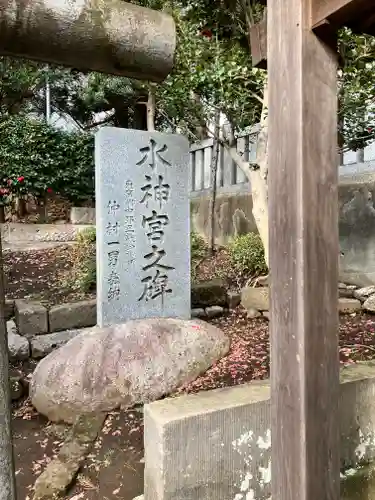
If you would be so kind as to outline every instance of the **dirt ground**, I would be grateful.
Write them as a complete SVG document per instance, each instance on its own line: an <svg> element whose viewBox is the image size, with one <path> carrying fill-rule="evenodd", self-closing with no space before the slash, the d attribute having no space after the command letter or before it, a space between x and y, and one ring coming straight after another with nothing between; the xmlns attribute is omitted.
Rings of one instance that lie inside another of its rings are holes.
<svg viewBox="0 0 375 500"><path fill-rule="evenodd" d="M65 499L100 500L130 500L143 492L143 417L141 409L122 412L115 412L110 414L92 453L88 457L73 489L66 494ZM229 315L213 322L231 336L231 349L228 355L211 368L194 382L178 390L176 395L240 384L253 380L267 377L269 372L269 349L268 322L264 320L248 320L242 310L238 310ZM36 478L55 454L62 442L64 427L54 426L33 411L27 400L19 407L14 409L13 419L16 462L18 499L32 499L32 488ZM340 322L340 359L342 364L373 358L375 353L375 318L360 315L356 316L342 316Z"/></svg>
<svg viewBox="0 0 375 500"><path fill-rule="evenodd" d="M64 498L78 500L108 500L116 499L131 500L143 492L143 470L144 466L143 441L143 416L141 411L112 412L108 417L101 434L78 476L76 483L72 489L68 491ZM65 426L49 424L43 417L37 415L28 404L24 403L22 409L14 411L13 425L17 494L19 500L30 500L33 494L32 489L36 479L48 463L53 459L62 443L68 428Z"/></svg>
<svg viewBox="0 0 375 500"><path fill-rule="evenodd" d="M141 409L111 413L92 452L88 457L74 487L64 498L74 500L130 500L143 492L143 417ZM176 395L241 384L256 379L266 378L269 373L269 325L266 319L248 319L244 311L239 308L226 316L211 321L224 330L232 340L229 354L192 383L179 389ZM13 423L18 499L22 500L31 499L33 484L48 462L53 458L63 441L66 428L50 424L33 410L28 401L24 401L13 408ZM69 247L23 253L5 253L5 268L8 282L7 292L8 298L37 297L49 303L76 299L69 290L62 286L58 278L70 268ZM346 364L375 357L375 316L358 315L340 317L340 364ZM29 374L35 367L30 363L14 367ZM205 276L209 276L215 267L214 263L204 265Z"/></svg>
<svg viewBox="0 0 375 500"><path fill-rule="evenodd" d="M45 249L15 252L8 250L4 250L3 254L4 260L5 284L6 288L6 297L10 299L31 298L38 300L46 304L51 305L58 304L64 302L73 302L93 295L84 295L72 290L66 283L66 279L73 264L72 259L72 245L61 245L61 246Z"/></svg>

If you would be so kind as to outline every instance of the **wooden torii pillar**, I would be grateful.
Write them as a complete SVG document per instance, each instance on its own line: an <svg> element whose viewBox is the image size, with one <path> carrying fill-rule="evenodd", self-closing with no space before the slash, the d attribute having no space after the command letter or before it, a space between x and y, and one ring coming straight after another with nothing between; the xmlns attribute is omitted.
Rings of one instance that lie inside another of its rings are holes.
<svg viewBox="0 0 375 500"><path fill-rule="evenodd" d="M251 35L254 50L253 60L258 66L265 67L267 50L269 94L269 248L271 279L271 384L272 439L272 500L339 500L339 387L337 290L338 284L338 163L337 140L337 63L336 36L338 28L346 24L357 32L375 34L375 0L267 0L267 20L253 28Z"/></svg>
<svg viewBox="0 0 375 500"><path fill-rule="evenodd" d="M163 80L171 70L173 66L176 41L176 32L173 19L168 15L118 0L24 0L14 1L0 0L0 54L29 58L49 63L70 66L78 69L96 71L158 82ZM6 336L4 288L0 241L0 500L15 500L16 496L12 454L11 419L8 374L8 350Z"/></svg>

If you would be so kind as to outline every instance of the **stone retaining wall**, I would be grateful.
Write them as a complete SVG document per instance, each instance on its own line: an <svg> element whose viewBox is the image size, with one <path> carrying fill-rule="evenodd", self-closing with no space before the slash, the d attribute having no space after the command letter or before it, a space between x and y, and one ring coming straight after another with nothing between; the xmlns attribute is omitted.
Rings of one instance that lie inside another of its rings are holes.
<svg viewBox="0 0 375 500"><path fill-rule="evenodd" d="M79 225L65 224L66 223L56 224L38 224L9 223L5 224L0 224L1 233L1 237L4 242L10 244L14 243L16 244L24 242L71 242L75 240L78 233L87 228L92 226L83 224Z"/></svg>
<svg viewBox="0 0 375 500"><path fill-rule="evenodd" d="M24 300L6 301L6 315L10 357L12 361L26 359L30 356L37 359L45 356L57 348L63 345L79 333L83 328L94 327L97 323L97 307L96 298L93 299L53 306L49 308L35 301ZM223 282L219 280L192 286L192 302L195 307L192 311L192 317L197 317L205 319L221 316L227 309L233 305L233 294L228 294ZM238 304L241 296L237 294Z"/></svg>
<svg viewBox="0 0 375 500"><path fill-rule="evenodd" d="M340 282L338 289L338 309L339 313L348 314L360 312L375 313L375 286L360 288L355 285L347 285ZM247 311L248 317L253 318L262 316L269 317L269 289L266 285L259 287L245 287L241 293L241 304Z"/></svg>
<svg viewBox="0 0 375 500"><path fill-rule="evenodd" d="M97 315L96 298L93 299L58 305L48 308L37 302L22 300L6 301L6 319L8 323L8 336L10 356L12 360L23 360L29 357L42 358L71 339L79 333L82 328L93 327L97 324ZM213 281L192 285L191 300L193 308L191 312L193 317L205 320L221 316L229 309L234 309L241 303L246 310L249 317L254 318L259 316L269 317L269 288L265 286L255 288L249 287L243 289L241 293L227 291L224 283L217 279ZM375 313L375 286L360 289L352 285L339 284L339 290L338 309L340 313L349 314L363 311Z"/></svg>
<svg viewBox="0 0 375 500"><path fill-rule="evenodd" d="M363 287L375 284L375 176L373 172L363 173L359 173L340 175L339 194L339 237L341 253L340 266L340 279L345 282L356 284ZM215 240L217 244L226 245L232 237L257 230L252 211L252 197L247 183L219 189L216 200L215 225ZM191 200L191 226L193 230L208 240L210 233L210 208L211 192L208 190L192 193Z"/></svg>
<svg viewBox="0 0 375 500"><path fill-rule="evenodd" d="M246 500L250 499L265 500L270 498L271 466L270 392L268 380L245 385L163 400L145 406L144 412L145 438L145 500ZM341 432L341 467L346 469L375 458L375 362L367 362L344 368L341 372L340 428Z"/></svg>

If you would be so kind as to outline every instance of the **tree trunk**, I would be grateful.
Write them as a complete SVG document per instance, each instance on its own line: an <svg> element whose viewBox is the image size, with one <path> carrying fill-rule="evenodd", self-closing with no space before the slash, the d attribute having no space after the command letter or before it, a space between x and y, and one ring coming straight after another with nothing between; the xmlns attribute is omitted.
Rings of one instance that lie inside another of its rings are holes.
<svg viewBox="0 0 375 500"><path fill-rule="evenodd" d="M25 199L21 197L17 197L16 202L16 208L18 217L21 218L25 216L27 212L26 207L26 201Z"/></svg>
<svg viewBox="0 0 375 500"><path fill-rule="evenodd" d="M132 128L138 130L143 130L143 131L147 130L147 116L145 105L142 103L136 103L133 109L132 118Z"/></svg>
<svg viewBox="0 0 375 500"><path fill-rule="evenodd" d="M148 92L147 111L147 129L150 133L151 132L155 131L155 123L156 107L155 90L154 85L150 84Z"/></svg>
<svg viewBox="0 0 375 500"><path fill-rule="evenodd" d="M5 317L5 296L3 266L2 257L1 238L0 234L0 486L0 500L16 500L15 477L12 442L11 423L11 415L10 392L8 366L9 362L8 357L8 350L7 335Z"/></svg>
<svg viewBox="0 0 375 500"><path fill-rule="evenodd" d="M263 105L260 124L260 129L257 142L256 162L259 168L250 171L250 177L253 206L252 212L264 247L266 265L268 266L269 262L268 258L269 250L268 221L269 223L268 210L268 86L266 81L264 88L264 92Z"/></svg>
<svg viewBox="0 0 375 500"><path fill-rule="evenodd" d="M223 142L224 147L227 149L229 154L234 161L241 169L247 177L250 183L253 205L252 211L259 234L264 246L265 258L267 267L269 263L268 258L269 249L268 238L268 87L265 82L263 104L260 125L260 129L257 142L257 152L255 166L243 160L237 151L235 145Z"/></svg>
<svg viewBox="0 0 375 500"><path fill-rule="evenodd" d="M209 240L209 250L211 255L213 255L215 247L215 212L216 206L217 184L217 177L218 163L220 147L220 112L216 110L215 121L215 127L214 140L211 161L211 181L212 185L211 190L210 204L209 217L210 215L209 228L210 233Z"/></svg>
<svg viewBox="0 0 375 500"><path fill-rule="evenodd" d="M4 205L0 205L0 223L5 223L5 209Z"/></svg>
<svg viewBox="0 0 375 500"><path fill-rule="evenodd" d="M208 131L207 126L203 118L199 118L199 124L196 126L195 133L199 141L207 139L208 135ZM191 92L190 98L199 111L200 110L202 109L202 105L200 96L196 93L195 92ZM201 117L205 114L198 111L197 116Z"/></svg>
<svg viewBox="0 0 375 500"><path fill-rule="evenodd" d="M39 223L45 223L47 219L47 210L48 196L46 194L42 197L44 198L37 197L38 215L39 215L38 220Z"/></svg>

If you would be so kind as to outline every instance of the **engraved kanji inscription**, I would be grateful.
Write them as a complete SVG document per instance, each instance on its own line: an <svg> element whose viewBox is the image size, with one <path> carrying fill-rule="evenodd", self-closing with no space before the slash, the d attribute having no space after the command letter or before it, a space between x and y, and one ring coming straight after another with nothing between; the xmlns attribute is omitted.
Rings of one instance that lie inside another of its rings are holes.
<svg viewBox="0 0 375 500"><path fill-rule="evenodd" d="M135 165L140 166L144 164L148 161L149 167L154 168L156 164L156 160L160 161L163 165L168 166L172 165L166 160L162 154L168 151L168 147L165 144L161 147L159 147L154 139L150 139L149 146L144 147L140 148L140 152L143 156L142 159Z"/></svg>
<svg viewBox="0 0 375 500"><path fill-rule="evenodd" d="M130 197L133 196L134 192L134 185L132 181L131 180L127 180L125 184L125 195Z"/></svg>
<svg viewBox="0 0 375 500"><path fill-rule="evenodd" d="M129 180L127 180L125 184L124 208L124 212L127 213L133 212L135 210L135 206L136 202L134 198L134 192L135 190L133 182Z"/></svg>
<svg viewBox="0 0 375 500"><path fill-rule="evenodd" d="M166 251L162 249L160 250L156 245L152 245L152 251L144 256L145 260L152 261L151 263L144 266L142 267L143 271L148 271L148 270L153 268L154 267L165 270L172 271L174 270L174 267L168 266L166 264L162 264L159 262L163 259L162 258L166 256Z"/></svg>
<svg viewBox="0 0 375 500"><path fill-rule="evenodd" d="M120 277L118 273L116 271L112 270L108 277L108 291L107 296L109 301L116 300L118 300L120 295Z"/></svg>
<svg viewBox="0 0 375 500"><path fill-rule="evenodd" d="M142 227L147 228L148 232L146 234L150 242L155 241L162 241L164 236L164 226L169 225L169 217L166 215L159 215L154 209L151 216L147 217L143 215L142 223Z"/></svg>
<svg viewBox="0 0 375 500"><path fill-rule="evenodd" d="M143 203L148 207L148 200L153 197L152 192L151 176L145 175L145 177L147 184L144 184L141 189L141 190L144 194L143 197L140 202Z"/></svg>
<svg viewBox="0 0 375 500"><path fill-rule="evenodd" d="M112 245L119 244L119 231L120 227L118 222L108 222L105 229L106 236L110 237L108 242L108 245Z"/></svg>
<svg viewBox="0 0 375 500"><path fill-rule="evenodd" d="M154 186L155 198L155 199L159 204L160 208L162 208L164 202L166 202L169 200L170 192L170 186L168 183L164 183L163 176L159 174L158 179L158 184Z"/></svg>
<svg viewBox="0 0 375 500"><path fill-rule="evenodd" d="M144 194L140 202L144 204L148 207L148 201L153 198L159 205L162 209L163 204L169 200L170 194L170 185L164 182L164 179L162 175L159 175L157 183L153 186L151 182L152 180L151 176L145 175L146 184L142 186L141 190Z"/></svg>
<svg viewBox="0 0 375 500"><path fill-rule="evenodd" d="M133 232L125 232L124 235L124 241L126 246L126 250L129 250L135 248L136 238L135 233Z"/></svg>
<svg viewBox="0 0 375 500"><path fill-rule="evenodd" d="M110 215L117 215L118 212L120 208L120 205L114 200L109 200L107 207L109 216Z"/></svg>
<svg viewBox="0 0 375 500"><path fill-rule="evenodd" d="M118 235L119 231L119 223L117 222L108 222L106 226L106 234L109 235Z"/></svg>
<svg viewBox="0 0 375 500"><path fill-rule="evenodd" d="M124 211L125 213L129 213L134 212L136 203L135 199L131 198L127 198L129 199L125 199L124 204Z"/></svg>
<svg viewBox="0 0 375 500"><path fill-rule="evenodd" d="M108 251L108 263L109 267L113 268L116 267L119 259L119 252L118 250Z"/></svg>
<svg viewBox="0 0 375 500"><path fill-rule="evenodd" d="M125 232L134 232L135 216L128 215L126 216L125 217L124 224L124 228Z"/></svg>
<svg viewBox="0 0 375 500"><path fill-rule="evenodd" d="M154 277L150 276L145 277L142 281L144 285L144 290L141 296L138 300L140 301L144 300L146 301L153 300L161 296L163 298L165 294L172 293L172 291L168 285L168 276L165 274L161 274L159 270L157 270Z"/></svg>

